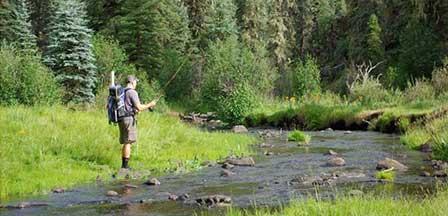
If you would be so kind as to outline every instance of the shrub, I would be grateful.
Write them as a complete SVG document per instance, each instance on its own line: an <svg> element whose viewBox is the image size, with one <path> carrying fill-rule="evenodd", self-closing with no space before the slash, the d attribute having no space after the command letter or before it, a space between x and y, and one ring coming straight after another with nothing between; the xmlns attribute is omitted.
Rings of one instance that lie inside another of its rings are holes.
<svg viewBox="0 0 448 216"><path fill-rule="evenodd" d="M242 123L245 117L250 113L254 106L254 95L253 91L248 84L242 84L235 87L234 91L229 92L229 94L224 94L218 97L218 106L216 110L218 114L223 120L232 124L238 124Z"/></svg>
<svg viewBox="0 0 448 216"><path fill-rule="evenodd" d="M293 141L297 142L301 144L309 144L311 137L303 132L298 130L294 130L294 131L288 133L288 141Z"/></svg>
<svg viewBox="0 0 448 216"><path fill-rule="evenodd" d="M247 114L251 113L256 103L257 96L266 94L270 89L264 81L266 75L259 75L263 73L257 64L254 55L250 53L250 50L244 47L242 48L236 37L231 37L223 41L219 40L211 44L207 54L207 61L204 72L204 82L201 91L201 102L202 106L213 111L217 111L220 118L230 123L241 123L243 119Z"/></svg>
<svg viewBox="0 0 448 216"><path fill-rule="evenodd" d="M299 60L294 64L293 69L293 73L294 77L293 86L294 93L297 97L301 97L310 94L317 94L321 92L320 83L320 70L318 65L315 59L310 56L307 56L304 61Z"/></svg>
<svg viewBox="0 0 448 216"><path fill-rule="evenodd" d="M435 91L433 86L428 82L424 80L417 80L414 85L409 84L408 86L409 86L407 90L405 92L405 100L408 102L422 101L427 100L431 100L435 98Z"/></svg>
<svg viewBox="0 0 448 216"><path fill-rule="evenodd" d="M3 44L0 49L0 104L5 105L26 104L24 105L47 104L52 104L60 102L60 89L50 70L40 62L40 56L32 54L21 52L15 48Z"/></svg>

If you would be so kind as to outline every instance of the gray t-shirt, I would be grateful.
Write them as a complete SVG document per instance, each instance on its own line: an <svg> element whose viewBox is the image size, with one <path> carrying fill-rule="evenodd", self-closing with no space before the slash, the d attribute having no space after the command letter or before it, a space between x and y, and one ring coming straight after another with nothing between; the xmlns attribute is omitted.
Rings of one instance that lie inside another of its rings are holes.
<svg viewBox="0 0 448 216"><path fill-rule="evenodd" d="M127 111L131 111L134 114L136 114L137 109L136 105L140 103L140 100L137 91L133 89L128 89L126 90L125 101L125 108Z"/></svg>

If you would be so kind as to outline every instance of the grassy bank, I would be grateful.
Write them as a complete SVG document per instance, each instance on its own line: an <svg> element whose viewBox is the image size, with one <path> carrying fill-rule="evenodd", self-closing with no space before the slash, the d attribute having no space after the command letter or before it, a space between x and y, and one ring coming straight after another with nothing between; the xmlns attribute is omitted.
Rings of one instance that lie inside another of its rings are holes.
<svg viewBox="0 0 448 216"><path fill-rule="evenodd" d="M446 207L448 204L448 195L446 192L440 194L436 197L422 200L387 198L383 198L370 196L360 197L350 197L340 198L335 201L319 201L314 199L310 199L306 201L294 201L288 205L277 210L259 208L251 211L245 210L232 209L226 214L229 216L280 216L333 215L358 215L381 216L385 215L402 216L429 216L446 215L445 205Z"/></svg>
<svg viewBox="0 0 448 216"><path fill-rule="evenodd" d="M118 169L121 162L120 153L121 147L118 143L118 127L113 125L108 125L105 112L96 110L88 111L74 111L61 107L46 107L36 108L14 107L8 108L0 107L0 129L1 133L0 158L0 199L4 200L13 197L46 192L55 187L68 187L81 183L92 181L99 175L108 175ZM139 132L138 155L135 146L131 166L137 170L148 169L156 173L179 170L188 170L198 168L201 162L208 160L215 160L231 154L249 154L249 145L255 142L254 138L248 136L225 133L209 133L186 125L180 122L176 118L148 112L140 114L138 121Z"/></svg>
<svg viewBox="0 0 448 216"><path fill-rule="evenodd" d="M290 100L266 102L251 114L247 116L245 121L247 126L258 126L279 127L288 129L319 130L330 128L341 130L372 130L381 132L402 134L401 142L413 149L417 149L422 145L428 143L432 143L435 158L439 159L448 160L448 104L444 99L439 99L408 101L405 102L397 98L394 103L372 103L368 104L356 102L352 102L331 94L326 94L319 96L302 98L300 101Z"/></svg>

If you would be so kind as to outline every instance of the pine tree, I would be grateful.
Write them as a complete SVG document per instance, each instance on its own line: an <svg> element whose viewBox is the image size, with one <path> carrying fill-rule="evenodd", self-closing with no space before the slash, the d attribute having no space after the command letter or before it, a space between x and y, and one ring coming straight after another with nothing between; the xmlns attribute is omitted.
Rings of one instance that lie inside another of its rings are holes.
<svg viewBox="0 0 448 216"><path fill-rule="evenodd" d="M88 22L86 18L86 12L83 4L77 0L60 1L56 5L56 9L50 19L48 30L49 33L48 46L44 55L44 61L56 74L56 79L62 84L65 89L64 102L83 103L92 103L94 100L94 91L96 80L96 68L94 64L95 60L93 53L91 40L92 36L92 31L87 26Z"/></svg>
<svg viewBox="0 0 448 216"><path fill-rule="evenodd" d="M32 27L30 22L30 18L27 6L25 0L15 0L15 5L13 13L14 22L12 28L13 34L15 39L15 43L21 48L25 50L36 50L36 36L32 32Z"/></svg>
<svg viewBox="0 0 448 216"><path fill-rule="evenodd" d="M29 15L27 6L25 0L14 0L9 2L5 1L0 4L0 34L1 38L11 43L13 43L20 48L27 51L35 50L36 46L36 37L32 32L32 28Z"/></svg>
<svg viewBox="0 0 448 216"><path fill-rule="evenodd" d="M204 37L208 38L208 43L213 42L217 40L224 40L230 36L237 35L238 31L236 23L236 7L232 0L223 0L215 1L211 0L209 9L204 17L204 21L205 33Z"/></svg>
<svg viewBox="0 0 448 216"><path fill-rule="evenodd" d="M58 0L31 0L33 1L29 1L30 7L30 16L34 34L37 36L37 40L38 46L42 49L46 47L47 43L47 36L48 32L46 32L48 28L47 27L50 18L51 12L55 10L55 7L53 3L54 2Z"/></svg>
<svg viewBox="0 0 448 216"><path fill-rule="evenodd" d="M377 63L384 60L385 55L385 51L381 37L382 31L382 30L377 17L374 13L370 17L368 24L369 29L369 33L367 38L368 54L369 60L375 63Z"/></svg>
<svg viewBox="0 0 448 216"><path fill-rule="evenodd" d="M241 37L243 42L253 50L255 51L256 47L265 46L267 38L268 20L268 8L266 2L263 0L239 0L238 11L238 20L241 31Z"/></svg>
<svg viewBox="0 0 448 216"><path fill-rule="evenodd" d="M4 40L9 41L13 38L12 33L11 27L12 27L11 23L13 22L12 12L13 8L9 1L0 1L0 42Z"/></svg>
<svg viewBox="0 0 448 216"><path fill-rule="evenodd" d="M188 21L187 12L181 1L165 0L134 0L125 2L121 12L123 15L113 21L111 27L120 43L127 52L129 56L130 61L134 63L139 67L147 71L150 78L156 78L164 63L164 54L170 50L174 50L178 53L184 53L191 37L188 27Z"/></svg>

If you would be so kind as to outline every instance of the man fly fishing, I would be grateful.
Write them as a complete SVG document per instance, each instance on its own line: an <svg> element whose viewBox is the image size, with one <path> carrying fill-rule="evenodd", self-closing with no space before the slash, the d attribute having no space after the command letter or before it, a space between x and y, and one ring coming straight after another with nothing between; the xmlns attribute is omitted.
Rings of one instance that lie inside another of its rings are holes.
<svg viewBox="0 0 448 216"><path fill-rule="evenodd" d="M109 123L118 123L120 135L120 139L119 140L122 145L122 169L129 169L129 162L131 154L131 145L137 141L137 123L136 116L138 113L148 109L152 110L163 95L161 94L148 104L141 104L138 94L136 90L138 79L133 75L127 76L127 84L125 88L123 88L119 85L115 85L114 80L114 73L112 70L111 79L111 85L109 88L109 96L107 106L109 119ZM186 61L184 61L178 69L163 87L162 92L173 81Z"/></svg>
<svg viewBox="0 0 448 216"><path fill-rule="evenodd" d="M137 141L137 123L136 116L138 113L148 109L151 109L156 106L158 99L154 100L147 104L141 104L138 94L136 90L138 80L135 76L131 75L127 77L127 85L124 91L124 108L128 114L120 119L118 122L120 134L120 144L122 144L122 169L129 169L129 162L131 154L131 145Z"/></svg>

